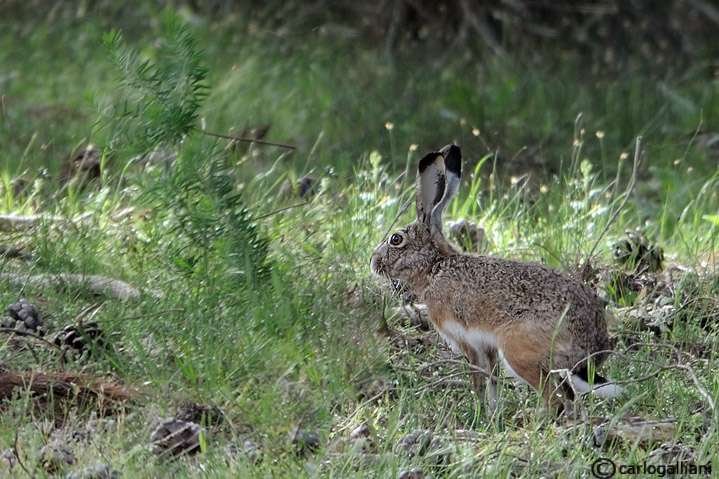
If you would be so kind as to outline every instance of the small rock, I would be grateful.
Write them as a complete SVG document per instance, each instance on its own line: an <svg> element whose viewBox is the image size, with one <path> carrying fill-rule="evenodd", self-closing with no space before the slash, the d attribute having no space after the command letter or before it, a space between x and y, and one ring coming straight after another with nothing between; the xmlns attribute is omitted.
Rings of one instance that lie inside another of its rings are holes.
<svg viewBox="0 0 719 479"><path fill-rule="evenodd" d="M104 153L102 149L92 144L90 144L78 151L67 166L63 176L67 178L77 175L83 175L93 179L101 177L101 169Z"/></svg>
<svg viewBox="0 0 719 479"><path fill-rule="evenodd" d="M354 285L346 291L344 301L347 306L354 307L360 304L363 300L363 292L361 287L358 283L354 283Z"/></svg>
<svg viewBox="0 0 719 479"><path fill-rule="evenodd" d="M633 329L643 331L650 331L658 335L667 332L671 330L676 312L673 304L667 304L660 306L651 304L641 305L637 307L627 308L620 310L627 324Z"/></svg>
<svg viewBox="0 0 719 479"><path fill-rule="evenodd" d="M157 148L139 157L138 165L144 168L149 166L162 165L168 165L175 161L177 155L173 150L166 148Z"/></svg>
<svg viewBox="0 0 719 479"><path fill-rule="evenodd" d="M376 434L372 427L365 423L363 423L356 427L350 432L349 437L350 444L357 450L361 450L365 452L376 452L376 447L375 442Z"/></svg>
<svg viewBox="0 0 719 479"><path fill-rule="evenodd" d="M647 420L637 417L627 417L617 422L612 421L603 423L593 428L593 438L595 447L603 447L615 443L636 444L642 447L647 447L651 445L671 440L676 435L677 421L672 419L664 420Z"/></svg>
<svg viewBox="0 0 719 479"><path fill-rule="evenodd" d="M119 479L119 472L108 465L101 463L87 467L79 471L75 471L66 475L66 479Z"/></svg>
<svg viewBox="0 0 719 479"><path fill-rule="evenodd" d="M356 441L361 439L370 437L371 429L369 425L363 422L362 424L355 428L350 432L349 438Z"/></svg>
<svg viewBox="0 0 719 479"><path fill-rule="evenodd" d="M258 444L254 442L249 440L245 440L242 445L242 451L245 456L254 464L261 462L263 454Z"/></svg>
<svg viewBox="0 0 719 479"><path fill-rule="evenodd" d="M421 479L424 477L424 473L422 469L420 468L413 468L409 471L402 471L398 477L398 479Z"/></svg>
<svg viewBox="0 0 719 479"><path fill-rule="evenodd" d="M423 456L432 457L437 464L442 464L448 462L451 456L451 450L443 447L441 438L433 436L431 431L416 430L400 438L395 446L395 453L401 454L402 453L406 454L411 458Z"/></svg>
<svg viewBox="0 0 719 479"><path fill-rule="evenodd" d="M194 454L200 450L200 434L204 433L204 429L196 423L179 420L175 418L170 418L163 421L155 430L151 435L151 451L156 454L161 455L168 454L172 456L179 456L185 454Z"/></svg>
<svg viewBox="0 0 719 479"><path fill-rule="evenodd" d="M395 453L403 453L409 455L409 457L423 456L427 452L432 439L432 431L416 430L400 438L397 442L395 448Z"/></svg>
<svg viewBox="0 0 719 479"><path fill-rule="evenodd" d="M240 457L248 461L253 464L257 464L261 462L263 458L263 453L258 444L249 440L245 440L239 447L234 444L229 445L226 450L229 455L233 457Z"/></svg>
<svg viewBox="0 0 719 479"><path fill-rule="evenodd" d="M0 457L0 464L2 464L3 468L10 471L17 465L17 457L12 449L5 449Z"/></svg>
<svg viewBox="0 0 719 479"><path fill-rule="evenodd" d="M304 456L310 453L314 453L320 449L321 443L319 436L314 432L298 428L293 435L292 444L297 454Z"/></svg>
<svg viewBox="0 0 719 479"><path fill-rule="evenodd" d="M680 463L687 464L695 464L695 456L692 449L683 445L675 443L663 443L656 449L650 452L647 457L648 462L663 464L676 464Z"/></svg>
<svg viewBox="0 0 719 479"><path fill-rule="evenodd" d="M271 124L264 124L266 125L255 126L249 125L245 125L239 136L242 138L246 138L256 140L262 140L267 134L271 128Z"/></svg>

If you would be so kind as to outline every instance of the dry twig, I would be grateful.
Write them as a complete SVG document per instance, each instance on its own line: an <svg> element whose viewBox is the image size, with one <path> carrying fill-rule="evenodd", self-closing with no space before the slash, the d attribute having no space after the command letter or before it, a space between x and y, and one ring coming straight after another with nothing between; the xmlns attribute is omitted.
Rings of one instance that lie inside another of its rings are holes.
<svg viewBox="0 0 719 479"><path fill-rule="evenodd" d="M304 202L295 204L283 207L258 216L252 219L256 220L255 221L263 219L274 215L287 210L307 205L309 201Z"/></svg>
<svg viewBox="0 0 719 479"><path fill-rule="evenodd" d="M55 349L60 349L57 345L35 334L28 331L22 331L17 329L11 328L0 327L0 333L10 334L22 337L28 337L34 339L43 343Z"/></svg>
<svg viewBox="0 0 719 479"><path fill-rule="evenodd" d="M20 457L18 446L18 433L19 427L15 431L13 444L12 449L13 454L14 454L17 461L20 466L30 478L36 477L29 471Z"/></svg>
<svg viewBox="0 0 719 479"><path fill-rule="evenodd" d="M203 130L199 130L205 135L219 138L232 140L237 141L245 142L254 143L271 146L276 146L293 150L295 150L296 146L288 144L280 143L257 139L230 135L211 132Z"/></svg>

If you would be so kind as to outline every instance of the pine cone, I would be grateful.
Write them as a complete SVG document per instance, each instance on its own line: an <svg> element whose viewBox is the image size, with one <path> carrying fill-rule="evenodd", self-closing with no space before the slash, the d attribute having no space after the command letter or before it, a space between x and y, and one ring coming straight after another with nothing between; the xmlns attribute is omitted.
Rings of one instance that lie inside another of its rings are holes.
<svg viewBox="0 0 719 479"><path fill-rule="evenodd" d="M119 479L120 476L118 471L107 465L102 463L99 463L92 466L86 467L80 470L69 473L66 477L66 479Z"/></svg>
<svg viewBox="0 0 719 479"><path fill-rule="evenodd" d="M62 348L71 356L80 356L86 351L91 354L94 345L97 348L105 348L107 344L104 332L97 322L93 322L71 324L67 326L59 333L54 337L54 342L58 347Z"/></svg>
<svg viewBox="0 0 719 479"><path fill-rule="evenodd" d="M52 475L60 471L67 465L71 465L76 463L76 457L74 452L66 445L60 442L48 444L42 447L39 453L40 459L40 463L47 472Z"/></svg>
<svg viewBox="0 0 719 479"><path fill-rule="evenodd" d="M200 451L200 434L204 432L204 429L196 423L183 421L174 418L170 418L163 421L150 436L152 453L160 455L168 454L172 456L177 456L185 454L192 454Z"/></svg>
<svg viewBox="0 0 719 479"><path fill-rule="evenodd" d="M44 335L45 331L44 323L36 307L31 303L25 299L21 299L17 302L9 305L5 310L5 316L2 320L2 327L17 329L21 331L26 331L34 333L40 336Z"/></svg>

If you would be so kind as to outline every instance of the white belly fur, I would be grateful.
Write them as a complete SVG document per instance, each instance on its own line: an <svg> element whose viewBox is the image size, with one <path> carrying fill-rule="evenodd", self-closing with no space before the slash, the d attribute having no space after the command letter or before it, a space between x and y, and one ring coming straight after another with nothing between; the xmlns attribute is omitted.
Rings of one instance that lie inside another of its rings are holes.
<svg viewBox="0 0 719 479"><path fill-rule="evenodd" d="M483 351L489 348L497 350L506 371L509 375L517 379L524 381L513 369L504 357L503 350L498 348L496 338L494 334L475 328L466 328L456 321L446 321L442 323L442 330L437 328L440 335L450 346L455 353L462 354L461 342L465 342L481 355Z"/></svg>
<svg viewBox="0 0 719 479"><path fill-rule="evenodd" d="M493 334L484 332L474 328L466 328L456 321L443 321L441 329L437 328L439 333L451 347L455 353L462 353L461 343L464 342L480 353L484 349L489 346L496 349L496 341Z"/></svg>
<svg viewBox="0 0 719 479"><path fill-rule="evenodd" d="M462 353L461 343L465 342L480 354L488 348L497 349L496 339L494 334L475 328L466 328L456 321L446 321L442 323L442 329L437 328L439 333L456 353Z"/></svg>

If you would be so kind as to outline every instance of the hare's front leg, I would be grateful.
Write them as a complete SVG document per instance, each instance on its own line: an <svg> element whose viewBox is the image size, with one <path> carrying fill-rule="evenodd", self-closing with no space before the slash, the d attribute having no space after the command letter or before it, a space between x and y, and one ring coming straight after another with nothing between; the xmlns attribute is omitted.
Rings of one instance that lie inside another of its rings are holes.
<svg viewBox="0 0 719 479"><path fill-rule="evenodd" d="M489 378L486 378L487 384L487 390L486 403L489 414L493 414L496 409L497 401L497 377L495 369L497 357L497 352L494 348L486 347L481 355L480 354L482 364L481 367L487 370L489 374Z"/></svg>
<svg viewBox="0 0 719 479"><path fill-rule="evenodd" d="M497 379L494 372L496 361L496 351L492 348L488 346L478 350L466 343L462 343L462 348L464 353L471 365L475 367L471 374L473 389L482 403L485 407L489 415L493 414L496 408L497 394Z"/></svg>

